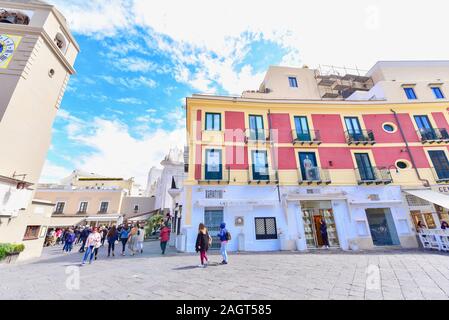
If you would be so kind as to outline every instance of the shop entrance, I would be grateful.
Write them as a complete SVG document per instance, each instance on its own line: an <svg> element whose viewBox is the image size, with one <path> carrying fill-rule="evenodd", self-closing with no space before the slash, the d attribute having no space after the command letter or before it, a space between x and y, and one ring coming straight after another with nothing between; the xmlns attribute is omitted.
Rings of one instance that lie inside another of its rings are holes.
<svg viewBox="0 0 449 320"><path fill-rule="evenodd" d="M330 247L339 247L339 243L338 239L336 226L333 214L332 205L331 201L301 201L302 215L303 218L305 235L308 248L316 248L324 246L324 243L321 231L321 220L326 222L327 228L327 234Z"/></svg>
<svg viewBox="0 0 449 320"><path fill-rule="evenodd" d="M204 223L207 229L210 236L211 236L213 240L210 249L214 250L220 249L221 244L220 243L219 237L216 235L218 234L220 230L220 226L223 221L223 209L205 209L204 218Z"/></svg>
<svg viewBox="0 0 449 320"><path fill-rule="evenodd" d="M383 246L400 245L399 237L398 236L394 222L390 209L366 209L366 213L374 246Z"/></svg>

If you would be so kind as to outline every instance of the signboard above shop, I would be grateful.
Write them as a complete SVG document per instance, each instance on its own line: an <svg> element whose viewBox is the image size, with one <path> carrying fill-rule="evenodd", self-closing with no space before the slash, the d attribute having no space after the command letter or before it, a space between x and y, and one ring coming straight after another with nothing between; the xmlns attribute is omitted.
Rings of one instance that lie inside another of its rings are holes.
<svg viewBox="0 0 449 320"><path fill-rule="evenodd" d="M432 190L440 193L447 194L449 195L449 185L440 185L432 187Z"/></svg>

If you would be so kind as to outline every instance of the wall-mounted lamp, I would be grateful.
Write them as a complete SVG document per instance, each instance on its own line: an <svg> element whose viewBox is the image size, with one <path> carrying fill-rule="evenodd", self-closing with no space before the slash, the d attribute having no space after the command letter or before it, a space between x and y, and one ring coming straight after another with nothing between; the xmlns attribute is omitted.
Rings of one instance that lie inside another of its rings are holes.
<svg viewBox="0 0 449 320"><path fill-rule="evenodd" d="M333 167L333 161L330 161L328 162L330 167Z"/></svg>

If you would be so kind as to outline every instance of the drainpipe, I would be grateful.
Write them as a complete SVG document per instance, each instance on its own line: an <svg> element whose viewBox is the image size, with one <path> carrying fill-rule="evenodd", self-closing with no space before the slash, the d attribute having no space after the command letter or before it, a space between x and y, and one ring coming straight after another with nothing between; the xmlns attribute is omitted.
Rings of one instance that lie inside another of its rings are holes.
<svg viewBox="0 0 449 320"><path fill-rule="evenodd" d="M276 182L278 197L279 202L281 202L281 198L279 182L278 169L278 159L273 154L274 144L272 138L271 129L272 131L271 112L272 111L268 110L268 114L269 138L271 146L271 150L272 160L276 160L276 163L273 163L273 167L277 168L276 169L276 177L277 183Z"/></svg>
<svg viewBox="0 0 449 320"><path fill-rule="evenodd" d="M406 146L407 153L408 153L412 163L412 165L415 171L418 178L423 184L426 187L430 187L430 183L429 180L425 179L422 178L416 165L415 162L414 158L405 135L397 114L393 109L389 110L393 113L403 140Z"/></svg>

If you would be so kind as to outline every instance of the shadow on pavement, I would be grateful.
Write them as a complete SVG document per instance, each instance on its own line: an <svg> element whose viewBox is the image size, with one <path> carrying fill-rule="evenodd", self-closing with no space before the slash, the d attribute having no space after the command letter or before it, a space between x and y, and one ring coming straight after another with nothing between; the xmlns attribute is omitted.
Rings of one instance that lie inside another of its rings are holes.
<svg viewBox="0 0 449 320"><path fill-rule="evenodd" d="M181 267L173 268L172 270L178 271L187 270L198 269L201 267L195 266L185 266ZM209 262L207 267L215 267L222 266L222 264L215 262Z"/></svg>

